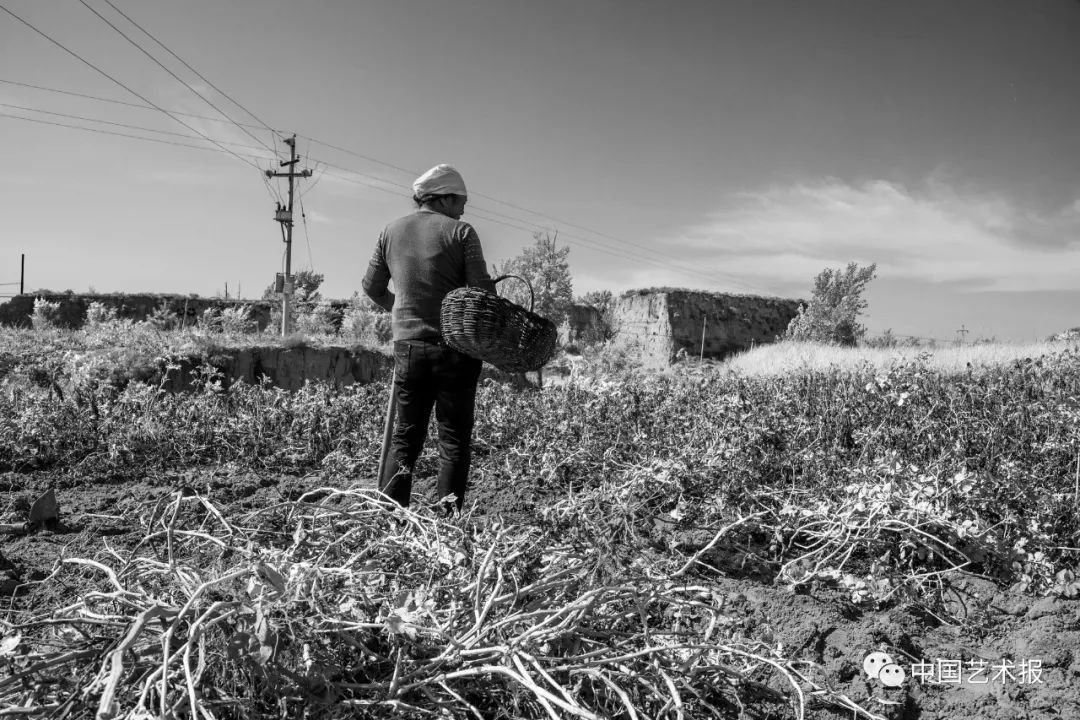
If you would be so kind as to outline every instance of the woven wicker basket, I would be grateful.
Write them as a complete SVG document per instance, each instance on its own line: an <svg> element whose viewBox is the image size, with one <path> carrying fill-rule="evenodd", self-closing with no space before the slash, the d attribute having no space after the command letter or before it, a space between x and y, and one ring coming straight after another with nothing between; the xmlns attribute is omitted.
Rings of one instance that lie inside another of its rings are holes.
<svg viewBox="0 0 1080 720"><path fill-rule="evenodd" d="M515 275L504 275L494 280L495 284L511 277L521 280L529 286L531 306L529 310L493 293L474 287L459 288L448 293L441 306L441 331L444 339L449 346L471 357L480 359L506 372L525 372L539 369L554 355L557 343L557 330L554 323L532 312L535 300L533 291L527 280Z"/></svg>

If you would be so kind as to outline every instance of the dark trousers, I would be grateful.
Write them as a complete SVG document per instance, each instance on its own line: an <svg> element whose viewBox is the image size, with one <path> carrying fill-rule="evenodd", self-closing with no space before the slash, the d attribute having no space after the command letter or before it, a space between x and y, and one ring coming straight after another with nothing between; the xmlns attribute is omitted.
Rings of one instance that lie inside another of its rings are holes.
<svg viewBox="0 0 1080 720"><path fill-rule="evenodd" d="M462 509L470 464L475 395L482 363L441 344L418 340L394 342L395 372L394 392L397 404L397 419L383 476L380 480L380 489L401 505L409 506L414 466L425 441L432 408L436 411L440 462L437 484L437 499L455 494L457 509Z"/></svg>

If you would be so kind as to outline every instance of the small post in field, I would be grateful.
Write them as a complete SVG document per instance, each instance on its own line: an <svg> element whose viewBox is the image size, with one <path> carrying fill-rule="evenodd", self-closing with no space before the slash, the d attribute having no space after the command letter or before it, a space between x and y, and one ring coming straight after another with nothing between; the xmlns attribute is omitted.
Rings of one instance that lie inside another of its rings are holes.
<svg viewBox="0 0 1080 720"><path fill-rule="evenodd" d="M705 337L705 331L706 327L707 315L703 315L701 341L699 353L699 363L703 363L703 353Z"/></svg>
<svg viewBox="0 0 1080 720"><path fill-rule="evenodd" d="M24 252L21 256L20 267L20 287L19 294L24 295L25 264L25 254Z"/></svg>

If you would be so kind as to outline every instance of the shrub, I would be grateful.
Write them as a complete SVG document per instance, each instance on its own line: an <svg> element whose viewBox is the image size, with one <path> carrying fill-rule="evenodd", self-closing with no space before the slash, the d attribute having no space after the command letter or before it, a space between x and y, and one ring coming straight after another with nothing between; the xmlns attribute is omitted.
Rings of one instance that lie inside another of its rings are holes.
<svg viewBox="0 0 1080 720"><path fill-rule="evenodd" d="M341 334L357 342L363 342L380 345L386 344L392 340L392 325L391 314L374 305L369 299L355 292L344 311L341 324Z"/></svg>
<svg viewBox="0 0 1080 720"><path fill-rule="evenodd" d="M319 335L333 335L337 333L341 320L340 313L326 300L322 300L306 306L298 306L294 320L294 327L297 332Z"/></svg>
<svg viewBox="0 0 1080 720"><path fill-rule="evenodd" d="M179 323L177 316L170 308L168 300L162 300L147 318L146 323L150 326L158 330L165 331L171 330L177 327Z"/></svg>
<svg viewBox="0 0 1080 720"><path fill-rule="evenodd" d="M89 329L98 329L107 324L116 320L117 314L116 309L106 306L103 302L94 301L89 304L86 315L86 327Z"/></svg>
<svg viewBox="0 0 1080 720"><path fill-rule="evenodd" d="M255 332L257 323L251 318L252 310L251 305L234 305L222 309L218 315L217 322L222 332L233 334L245 334Z"/></svg>
<svg viewBox="0 0 1080 720"><path fill-rule="evenodd" d="M221 308L215 307L208 307L202 313L198 320L198 326L202 329L213 332L220 332L222 328Z"/></svg>
<svg viewBox="0 0 1080 720"><path fill-rule="evenodd" d="M42 330L56 327L60 314L60 303L46 300L43 298L39 297L35 299L33 312L31 316L31 321L32 325L35 330Z"/></svg>

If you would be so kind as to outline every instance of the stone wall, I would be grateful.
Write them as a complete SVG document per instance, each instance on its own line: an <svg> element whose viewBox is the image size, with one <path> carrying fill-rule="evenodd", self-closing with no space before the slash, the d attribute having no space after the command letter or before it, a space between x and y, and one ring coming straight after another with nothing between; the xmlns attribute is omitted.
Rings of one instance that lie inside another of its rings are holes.
<svg viewBox="0 0 1080 720"><path fill-rule="evenodd" d="M296 391L307 381L328 383L340 388L353 384L387 380L392 376L393 358L386 354L364 349L351 350L343 347L293 348L268 346L234 349L223 349L216 352L207 361L223 374L225 387L237 381L257 384L266 376L272 386ZM193 357L181 360L179 370L170 371L163 384L164 389L174 392L190 390L207 360Z"/></svg>
<svg viewBox="0 0 1080 720"><path fill-rule="evenodd" d="M645 362L656 364L671 364L682 351L688 356L721 359L755 345L774 342L796 315L801 300L663 289L652 291L632 291L615 300L612 319L616 328L615 343L638 353Z"/></svg>
<svg viewBox="0 0 1080 720"><path fill-rule="evenodd" d="M119 318L140 321L147 319L163 305L170 314L188 325L194 325L205 310L212 308L222 309L239 305L251 306L251 316L260 331L270 324L271 310L270 303L263 301L228 300L219 298L203 298L178 295L130 294L81 295L77 294L27 294L12 298L0 305L0 325L23 327L30 327L35 299L39 297L60 304L58 323L61 327L78 328L84 324L88 306L93 302L99 302L109 308L115 309Z"/></svg>
<svg viewBox="0 0 1080 720"><path fill-rule="evenodd" d="M569 309L566 322L560 330L566 341L571 343L582 342L597 342L603 339L602 317L599 309L590 305L574 304Z"/></svg>

